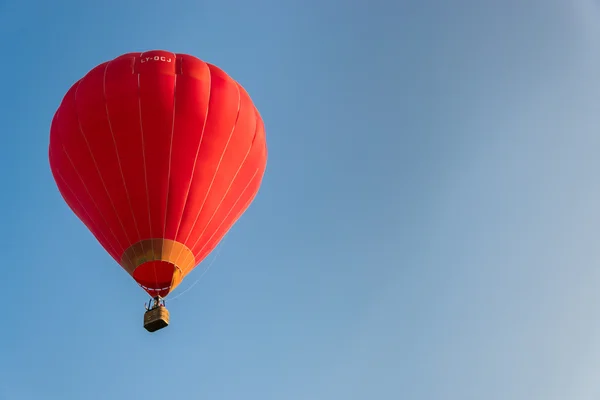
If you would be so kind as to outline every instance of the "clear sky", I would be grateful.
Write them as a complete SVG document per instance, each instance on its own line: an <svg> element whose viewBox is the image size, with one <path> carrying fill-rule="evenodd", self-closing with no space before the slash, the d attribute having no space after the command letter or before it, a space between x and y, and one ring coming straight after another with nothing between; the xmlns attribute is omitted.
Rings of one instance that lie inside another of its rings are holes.
<svg viewBox="0 0 600 400"><path fill-rule="evenodd" d="M1 93L0 108L2 243L0 334L0 400L210 399L215 400L532 400L591 400L600 397L600 247L597 242L600 222L600 8L595 0L387 0L203 1L107 0L103 2L2 0L0 6ZM47 154L50 120L68 87L97 64L127 52L153 49L193 54L224 69L248 90L265 120L269 150L268 169L258 198L214 253L185 280L174 296L194 283L213 259L212 267L196 286L168 304L173 325L153 335L142 329L143 304L149 298L105 252L63 202L50 175Z"/></svg>

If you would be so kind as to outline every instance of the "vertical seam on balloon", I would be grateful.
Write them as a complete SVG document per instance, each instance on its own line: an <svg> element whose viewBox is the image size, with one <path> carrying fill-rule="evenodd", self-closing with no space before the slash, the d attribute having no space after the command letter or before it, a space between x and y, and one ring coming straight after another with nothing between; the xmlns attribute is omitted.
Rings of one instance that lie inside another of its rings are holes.
<svg viewBox="0 0 600 400"><path fill-rule="evenodd" d="M176 74L183 75L183 63L184 59L182 56L179 61L179 71L176 71ZM175 261L175 268L180 271L179 272L179 284L183 278L182 269ZM175 269L174 272L171 282L171 286L169 289L169 293L171 292L173 285L175 277ZM172 257L173 247L171 247L169 257ZM177 232L176 232L174 237L173 240L176 240ZM193 177L194 176L190 176L190 182ZM176 64L176 69L177 67L177 62ZM195 260L191 261L194 262ZM180 220L181 222L181 217ZM179 260L174 260L177 261Z"/></svg>
<svg viewBox="0 0 600 400"><path fill-rule="evenodd" d="M63 143L62 146L63 150L69 162L82 184L92 203L97 210L100 217L101 217L109 231L115 240L117 247L121 247L119 254L125 250L120 245L120 243L114 232L108 223L90 192L86 185L84 180L78 171L76 167L68 153L66 148Z"/></svg>
<svg viewBox="0 0 600 400"><path fill-rule="evenodd" d="M65 186L71 193L76 201L80 206L82 211L87 217L89 221L92 226L87 228L94 234L96 234L101 237L108 248L108 251L114 255L115 260L120 262L119 257L119 253L116 249L114 245L111 241L103 232L99 227L98 223L92 217L86 208L62 175L58 171L58 176Z"/></svg>
<svg viewBox="0 0 600 400"><path fill-rule="evenodd" d="M247 151L243 159L230 182L228 187L220 200L211 217L206 224L202 232L198 236L198 237L192 246L189 246L193 254L193 250L198 243L200 239L203 235L215 216L219 210L224 200L229 192L239 173L244 166L253 147L254 143L254 139L256 135L258 128L258 118L255 121L255 127L254 131L253 138Z"/></svg>
<svg viewBox="0 0 600 400"><path fill-rule="evenodd" d="M210 67L205 63L208 73L208 89L207 102L205 116L195 157L186 194L185 193L183 208L180 219L178 223L174 238L176 240L185 214L185 210L187 206L189 195L192 185L194 178L195 171L198 159L199 152L201 147L209 114L211 98L212 94L212 77ZM181 255L181 248L178 255L175 259L176 262L178 262Z"/></svg>
<svg viewBox="0 0 600 400"><path fill-rule="evenodd" d="M163 233L162 235L163 243L165 238L167 221L169 200L170 188L172 156L173 142L175 126L176 100L177 74L174 75L173 99L172 122L172 128L170 137L169 154L167 176L167 187L165 207L165 214L163 224Z"/></svg>
<svg viewBox="0 0 600 400"><path fill-rule="evenodd" d="M77 97L78 91L80 87L81 81L80 82L75 90L74 99L74 106L75 114L80 132L85 142L94 165L106 194L108 198L112 208L123 231L126 240L130 242L126 231L123 223L117 211L109 191L103 178L88 141L86 136L83 130L79 116L77 106Z"/></svg>
<svg viewBox="0 0 600 400"><path fill-rule="evenodd" d="M112 60L108 62L105 68L103 76L103 97L105 108L107 121L108 123L118 164L119 169L128 203L136 231L138 235L138 242L141 241L141 236L135 216L132 205L130 196L128 191L120 157L112 124L110 118L109 111L106 88L106 77L108 68ZM142 254L144 251L143 242L141 245L142 249ZM136 259L138 256L134 248L134 252ZM130 245L133 243L129 243Z"/></svg>
<svg viewBox="0 0 600 400"><path fill-rule="evenodd" d="M142 145L142 151L145 183L147 203L150 235L153 239L152 221L151 217L149 189L148 185L146 160L145 149L144 133L143 126L142 109L141 90L141 74L138 70L137 78L138 76L138 103L139 115L140 129ZM152 255L152 259L156 258L155 257L155 253L154 242L155 241L151 240ZM153 264L153 268L155 277L155 283L158 287L158 280L155 266Z"/></svg>
<svg viewBox="0 0 600 400"><path fill-rule="evenodd" d="M174 67L174 75L173 98L172 126L170 142L168 171L167 176L167 186L166 199L164 220L163 227L163 232L162 236L163 246L161 251L165 251L164 248L165 238L167 229L167 219L169 214L168 209L169 205L170 185L171 177L172 157L173 141L175 128L176 112L177 86L177 54L173 53ZM178 265L174 265L173 274L171 280L171 286L173 285L173 281L176 272L175 269Z"/></svg>
<svg viewBox="0 0 600 400"><path fill-rule="evenodd" d="M212 179L206 192L201 206L184 242L187 243L192 232L202 212L207 199L220 168L222 161L227 150L232 137L239 118L241 105L241 95L238 84L236 87L238 94L238 101L237 112L235 120L227 141L218 162Z"/></svg>
<svg viewBox="0 0 600 400"><path fill-rule="evenodd" d="M246 192L257 175L260 169L261 168L256 168L256 170L236 200L231 208L225 216L221 222L213 232L213 233L207 240L197 253L199 256L204 249L223 225L231 213L235 208L240 200L246 193ZM250 203L252 202L253 198L250 198L248 202L244 205L237 214L232 220L234 222L238 219ZM186 274L190 272L186 271Z"/></svg>
<svg viewBox="0 0 600 400"><path fill-rule="evenodd" d="M83 211L88 217L91 222L98 227L99 225L91 216L91 215L74 191L68 183L66 179L62 175L57 167L52 167L53 172L62 180L66 187L71 193ZM101 229L97 229L97 234L102 236L106 244L114 254L115 258L119 255L114 246L108 238ZM65 144L61 143L61 147L73 169L76 174L79 178L81 180L77 170L72 162L69 157L64 145ZM104 221L110 232L110 228L100 211L98 207L94 204L100 216ZM51 147L49 150L49 157L51 164L55 164L52 161L53 158L52 153L53 153ZM56 130L54 135L57 135L58 141L63 142L62 141ZM56 118L60 113L60 106L56 113ZM87 194L91 196L87 190L84 184ZM118 241L115 236L115 238L118 246ZM68 200L67 203L70 207ZM93 197L92 200L93 203Z"/></svg>
<svg viewBox="0 0 600 400"><path fill-rule="evenodd" d="M221 228L231 213L235 208L240 199L242 198L260 170L260 166L255 172L251 178L242 191L240 195L236 200L232 206L219 225L215 229L212 234L207 240L204 245L197 253L197 257L199 258L206 247ZM260 115L255 107L254 109L256 120L256 126L252 143L252 148L255 144L257 136L261 120ZM241 207L237 214L231 221L233 221L232 224L239 219L242 214L252 202L255 196L251 196L248 200L245 205ZM196 256L196 253L193 254Z"/></svg>
<svg viewBox="0 0 600 400"><path fill-rule="evenodd" d="M90 222L97 228L98 228L97 222L93 219L88 211L81 201L70 186L66 180L57 168L53 170L59 178L70 192L75 200L79 205L81 209L87 216ZM91 230L92 234L94 231L103 238L106 245L108 245L110 252L114 253L115 257L119 255L112 243L108 239L104 234L101 229L96 229L93 230L89 227L87 228Z"/></svg>
<svg viewBox="0 0 600 400"><path fill-rule="evenodd" d="M194 243L190 248L193 254L193 250L200 240L206 231L206 230L210 224L220 208L224 200L231 189L239 173L245 164L252 149L252 144L248 150L242 162L239 166L236 172L224 194L220 200L211 217L206 224L202 232L198 236L198 237Z"/></svg>

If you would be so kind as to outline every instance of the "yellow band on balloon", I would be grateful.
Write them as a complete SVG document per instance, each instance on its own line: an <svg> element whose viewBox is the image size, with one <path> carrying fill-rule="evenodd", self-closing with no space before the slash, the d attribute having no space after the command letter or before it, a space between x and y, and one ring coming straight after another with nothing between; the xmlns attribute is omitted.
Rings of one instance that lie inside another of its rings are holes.
<svg viewBox="0 0 600 400"><path fill-rule="evenodd" d="M120 265L132 276L135 269L146 262L155 261L163 261L174 265L174 271L171 286L171 291L180 283L184 276L182 271L190 271L195 265L195 258L191 250L186 246L179 242L167 239L146 239L138 242L130 246L122 255Z"/></svg>

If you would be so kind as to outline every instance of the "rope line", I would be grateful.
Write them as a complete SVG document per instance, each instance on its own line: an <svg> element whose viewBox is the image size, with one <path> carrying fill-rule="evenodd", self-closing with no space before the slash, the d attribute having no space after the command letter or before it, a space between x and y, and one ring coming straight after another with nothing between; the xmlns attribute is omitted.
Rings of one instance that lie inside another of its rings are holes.
<svg viewBox="0 0 600 400"><path fill-rule="evenodd" d="M197 285L201 280L207 272L208 272L220 253L222 246L219 244L217 251L215 255L209 264L206 268L194 283L193 283L186 289L175 297L169 299L168 297L164 300L172 301L180 297L189 291Z"/></svg>

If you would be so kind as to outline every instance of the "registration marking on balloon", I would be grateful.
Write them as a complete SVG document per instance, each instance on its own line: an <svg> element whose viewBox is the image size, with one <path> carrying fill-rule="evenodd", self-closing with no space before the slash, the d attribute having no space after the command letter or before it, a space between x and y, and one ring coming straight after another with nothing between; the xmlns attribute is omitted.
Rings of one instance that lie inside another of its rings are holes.
<svg viewBox="0 0 600 400"><path fill-rule="evenodd" d="M170 63L172 62L172 58L171 57L161 56L154 56L152 57L144 57L140 59L140 63L155 62L165 62Z"/></svg>

